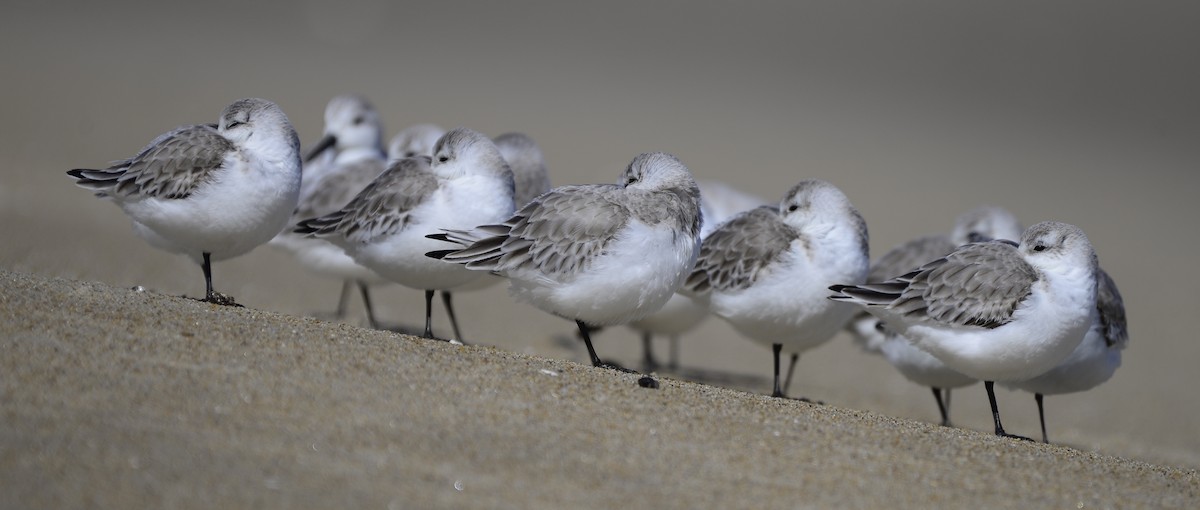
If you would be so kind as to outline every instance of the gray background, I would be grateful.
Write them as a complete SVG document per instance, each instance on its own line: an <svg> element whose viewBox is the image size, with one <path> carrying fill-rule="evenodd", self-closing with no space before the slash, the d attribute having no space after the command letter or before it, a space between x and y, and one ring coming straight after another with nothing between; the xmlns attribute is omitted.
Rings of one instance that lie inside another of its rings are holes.
<svg viewBox="0 0 1200 510"><path fill-rule="evenodd" d="M1125 296L1133 335L1124 365L1110 382L1086 394L1047 398L1052 439L1091 449L1176 465L1200 467L1200 408L1195 389L1200 348L1192 333L1196 204L1199 125L1200 10L1183 2L1012 2L966 5L961 2L751 2L747 3L611 2L566 6L553 2L395 4L378 2L272 4L218 1L9 5L0 19L1 118L0 127L0 267L196 296L203 291L200 271L186 259L155 250L133 236L121 211L72 186L62 172L127 157L156 135L183 123L214 122L224 105L246 95L269 98L283 106L307 144L319 138L325 101L347 90L368 95L384 114L390 133L415 122L468 127L492 134L518 129L536 138L546 154L555 184L612 181L636 153L659 149L677 154L700 178L719 179L773 200L801 178L823 178L841 187L868 220L874 257L914 236L948 230L954 214L983 203L1008 206L1027 224L1052 218L1083 226ZM841 336L802 358L794 392L842 405L928 421L937 416L927 390L906 382L880 359L864 355ZM283 254L266 247L215 267L216 286L252 307L302 314L333 308L340 283L307 275ZM458 298L467 338L524 351L584 361L586 354L567 338L573 325L511 301L500 287ZM740 338L716 318L683 341L687 366L766 377L771 353ZM420 293L397 288L379 292L378 307L388 323L418 324L422 313ZM981 386L955 393L954 419L962 426L987 430L991 426ZM1009 431L1036 434L1036 410L1029 395L1000 392ZM597 339L601 355L634 363L640 346L628 329L612 328ZM739 382L752 391L770 391L767 379ZM446 330L439 308L435 328Z"/></svg>

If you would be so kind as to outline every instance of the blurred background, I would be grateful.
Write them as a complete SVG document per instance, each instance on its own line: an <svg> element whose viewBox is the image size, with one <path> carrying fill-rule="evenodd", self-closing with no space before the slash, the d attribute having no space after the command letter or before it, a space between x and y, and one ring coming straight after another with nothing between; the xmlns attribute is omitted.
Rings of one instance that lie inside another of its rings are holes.
<svg viewBox="0 0 1200 510"><path fill-rule="evenodd" d="M389 134L416 122L470 127L492 135L521 130L540 142L555 185L613 181L635 154L653 149L675 153L701 178L720 180L773 201L801 178L822 178L842 187L870 224L872 258L913 237L949 231L955 215L982 203L1013 209L1026 225L1053 218L1082 226L1125 297L1132 336L1123 366L1111 381L1087 393L1046 397L1051 439L1090 450L1189 467L1200 467L1200 347L1189 327L1200 279L1196 266L1200 144L1200 6L1184 2L754 2L610 1L568 6L561 2L211 2L30 2L6 6L0 21L0 91L0 268L194 296L203 294L202 272L186 258L155 250L134 236L121 210L72 185L63 172L128 157L157 135L182 124L215 122L224 105L254 95L280 103L307 145L320 138L324 105L336 93L357 92L368 96L384 115ZM792 392L835 405L936 422L938 413L927 389L909 383L878 357L865 355L842 335L802 357ZM283 253L266 246L214 268L215 285L250 307L295 314L333 310L342 283L309 275ZM529 353L586 361L571 323L511 301L500 287L456 297L466 339ZM682 341L682 363L711 382L769 393L771 354L712 317ZM376 293L377 311L387 324L419 326L423 315L421 292L394 287ZM988 431L992 426L981 384L955 392L952 418L961 426ZM1037 412L1031 395L1000 390L1000 404L1008 431L1037 436ZM635 366L641 358L638 336L617 326L596 337L600 355ZM449 336L445 315L438 307L434 332ZM365 322L356 298L348 321Z"/></svg>

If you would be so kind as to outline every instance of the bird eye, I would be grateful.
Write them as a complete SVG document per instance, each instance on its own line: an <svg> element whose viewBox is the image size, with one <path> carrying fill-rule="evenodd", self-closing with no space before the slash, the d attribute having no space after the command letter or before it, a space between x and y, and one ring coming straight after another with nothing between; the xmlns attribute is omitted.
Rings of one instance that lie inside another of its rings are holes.
<svg viewBox="0 0 1200 510"><path fill-rule="evenodd" d="M353 120L353 124L355 125L359 125L366 121L364 117L360 115L360 116L355 117Z"/></svg>
<svg viewBox="0 0 1200 510"><path fill-rule="evenodd" d="M629 176L626 182L627 186L635 183L639 181L638 180L636 176L630 175L632 176Z"/></svg>
<svg viewBox="0 0 1200 510"><path fill-rule="evenodd" d="M449 157L444 155L442 155L437 158L439 163L444 163L448 161L449 161Z"/></svg>
<svg viewBox="0 0 1200 510"><path fill-rule="evenodd" d="M408 151L404 153L404 157L409 158L414 157L417 155L415 151Z"/></svg>
<svg viewBox="0 0 1200 510"><path fill-rule="evenodd" d="M234 120L230 120L226 125L226 129L231 129L233 128L244 124L245 123L240 121Z"/></svg>
<svg viewBox="0 0 1200 510"><path fill-rule="evenodd" d="M1046 250L1047 246L1043 244L1038 244L1033 247L1033 251L1038 252L1042 252Z"/></svg>
<svg viewBox="0 0 1200 510"><path fill-rule="evenodd" d="M795 204L793 204L788 207L788 212L794 212L798 210L799 209L799 205Z"/></svg>

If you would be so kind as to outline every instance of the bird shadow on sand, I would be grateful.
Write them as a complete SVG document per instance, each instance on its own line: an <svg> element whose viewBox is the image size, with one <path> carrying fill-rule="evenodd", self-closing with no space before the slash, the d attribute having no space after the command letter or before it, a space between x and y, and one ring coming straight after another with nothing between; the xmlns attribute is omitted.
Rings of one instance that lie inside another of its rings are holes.
<svg viewBox="0 0 1200 510"><path fill-rule="evenodd" d="M654 369L652 373L686 381L752 392L760 392L762 388L770 388L771 379L763 376L699 367L671 367L661 366ZM582 350L582 341L577 334L560 334L552 336L551 343L555 347L574 352ZM631 363L626 366L637 367L638 363Z"/></svg>

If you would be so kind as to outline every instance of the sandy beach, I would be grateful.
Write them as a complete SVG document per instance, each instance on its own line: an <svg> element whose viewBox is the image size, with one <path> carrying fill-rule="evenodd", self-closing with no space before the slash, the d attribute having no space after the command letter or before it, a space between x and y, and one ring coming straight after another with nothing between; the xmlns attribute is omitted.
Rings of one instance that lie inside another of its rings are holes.
<svg viewBox="0 0 1200 510"><path fill-rule="evenodd" d="M5 355L0 362L0 396L5 427L0 437L0 506L7 508L204 508L252 506L258 508L696 508L700 507L817 508L947 507L1058 508L1192 507L1200 496L1198 473L1064 447L997 438L985 432L949 428L829 405L814 405L660 377L658 389L640 387L636 376L488 347L470 347L257 310L227 308L149 292L7 272L0 274L0 335Z"/></svg>

